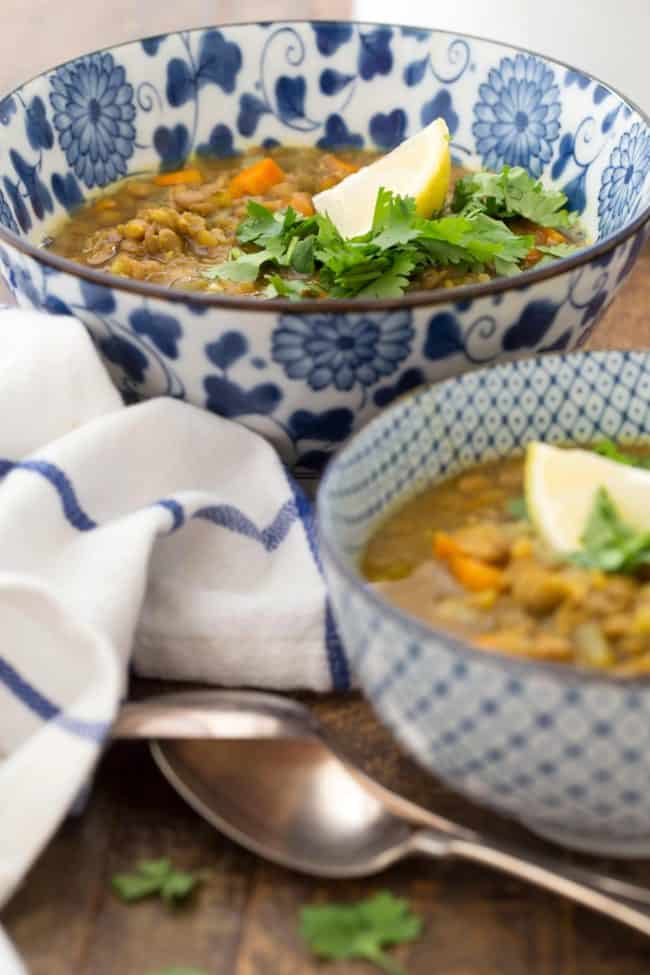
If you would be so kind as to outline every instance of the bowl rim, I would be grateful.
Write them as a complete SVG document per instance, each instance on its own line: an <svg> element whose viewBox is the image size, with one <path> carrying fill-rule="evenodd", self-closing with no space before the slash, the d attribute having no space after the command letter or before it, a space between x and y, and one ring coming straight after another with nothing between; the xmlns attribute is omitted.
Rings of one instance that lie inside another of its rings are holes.
<svg viewBox="0 0 650 975"><path fill-rule="evenodd" d="M329 463L317 489L316 504L319 542L323 553L343 578L348 586L381 613L391 618L393 623L414 633L422 640L436 639L453 646L453 651L459 658L520 672L528 676L547 675L564 684L591 684L613 686L625 691L650 687L650 675L615 675L607 671L599 671L580 666L511 655L504 652L483 650L451 632L428 624L399 608L384 598L364 579L359 570L349 566L340 555L328 532L323 527L326 523L324 516L325 496L338 466L355 447L359 439L383 423L388 424L403 409L416 403L421 396L433 395L435 391L458 384L468 372L430 384L407 394L381 412L351 437ZM560 363L573 359L606 358L615 355L636 354L650 360L650 350L580 350L570 353L544 354L543 360L553 359ZM513 363L503 363L470 371L473 376L507 369ZM515 450L497 461L517 455ZM521 361L532 362L539 365L534 358Z"/></svg>
<svg viewBox="0 0 650 975"><path fill-rule="evenodd" d="M302 299L298 302L283 298L267 299L186 291L127 278L90 268L54 254L32 243L0 224L0 242L53 269L116 291L187 305L191 304L204 308L217 307L234 311L254 311L267 314L286 313L299 314L303 313L378 312L407 308L434 307L525 288L590 263L636 234L650 218L650 202L632 222L613 234L549 265L524 271L515 277L498 277L486 282L408 293L398 298L360 300L353 298ZM281 25L342 24L396 28L413 27L433 34L457 37L481 42L536 57L584 76L606 88L637 114L650 130L650 114L616 88L597 77L564 61L530 49L483 36L409 24L329 18L290 18L262 22ZM177 35L186 32L179 28L164 34L137 37L80 54L42 70L9 91L0 93L0 102L20 92L28 85L58 69L86 57L120 49L162 36ZM260 26L261 21L247 21L215 23L189 28L186 33L199 33L211 29Z"/></svg>

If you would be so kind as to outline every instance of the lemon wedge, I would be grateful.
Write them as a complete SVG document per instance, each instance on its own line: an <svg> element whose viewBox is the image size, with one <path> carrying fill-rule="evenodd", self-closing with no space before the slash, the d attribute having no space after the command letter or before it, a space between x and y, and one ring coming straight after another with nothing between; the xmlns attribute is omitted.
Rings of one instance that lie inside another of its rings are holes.
<svg viewBox="0 0 650 975"><path fill-rule="evenodd" d="M335 186L314 196L313 204L317 212L327 214L345 239L367 233L371 227L378 191L384 188L402 196L415 197L417 213L427 218L442 208L448 191L451 169L448 128L443 118L438 118L422 130L373 163L348 176Z"/></svg>
<svg viewBox="0 0 650 975"><path fill-rule="evenodd" d="M526 505L533 525L544 541L560 555L578 550L597 490L601 487L605 488L626 524L639 531L650 529L650 471L618 463L587 450L559 448L536 442L527 446L524 472Z"/></svg>

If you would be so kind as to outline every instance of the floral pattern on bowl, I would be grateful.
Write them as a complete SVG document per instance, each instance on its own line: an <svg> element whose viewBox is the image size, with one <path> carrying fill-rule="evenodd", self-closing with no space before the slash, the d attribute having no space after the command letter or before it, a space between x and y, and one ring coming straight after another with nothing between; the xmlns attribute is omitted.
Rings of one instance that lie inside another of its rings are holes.
<svg viewBox="0 0 650 975"><path fill-rule="evenodd" d="M111 373L128 399L172 394L245 423L270 439L290 464L316 471L352 431L406 390L486 363L553 350L569 350L584 341L631 270L645 237L650 193L650 132L647 120L633 106L595 79L540 56L479 39L414 28L346 22L293 22L223 26L150 38L82 57L41 75L0 100L0 266L19 304L77 316L88 327ZM53 226L83 200L127 172L178 167L193 151L229 157L254 144L312 144L335 150L343 146L391 148L439 115L447 119L454 158L469 167L519 164L564 190L596 243L584 254L523 276L462 289L422 293L391 302L287 303L183 294L77 267L38 248Z"/></svg>
<svg viewBox="0 0 650 975"><path fill-rule="evenodd" d="M397 507L431 483L481 461L511 455L532 440L586 443L604 437L621 441L650 437L650 354L610 352L547 357L497 366L443 382L405 399L369 424L333 461L318 494L318 518L324 566L337 624L353 669L378 714L422 765L472 799L519 819L540 834L571 847L607 855L648 856L650 852L650 678L627 679L475 649L450 634L434 630L388 604L363 581L356 565L373 530Z"/></svg>

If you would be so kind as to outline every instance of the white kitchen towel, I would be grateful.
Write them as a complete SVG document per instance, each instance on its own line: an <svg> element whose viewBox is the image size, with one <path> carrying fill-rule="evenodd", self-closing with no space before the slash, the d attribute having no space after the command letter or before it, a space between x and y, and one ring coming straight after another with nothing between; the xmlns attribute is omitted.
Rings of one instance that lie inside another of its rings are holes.
<svg viewBox="0 0 650 975"><path fill-rule="evenodd" d="M311 506L267 442L243 427L182 402L163 397L126 408L113 387L84 328L76 320L11 309L0 312L0 840L0 906L8 898L68 810L96 760L125 689L129 665L144 676L266 688L347 689L348 667L329 610L316 546ZM0 972L20 971L5 964L0 932Z"/></svg>

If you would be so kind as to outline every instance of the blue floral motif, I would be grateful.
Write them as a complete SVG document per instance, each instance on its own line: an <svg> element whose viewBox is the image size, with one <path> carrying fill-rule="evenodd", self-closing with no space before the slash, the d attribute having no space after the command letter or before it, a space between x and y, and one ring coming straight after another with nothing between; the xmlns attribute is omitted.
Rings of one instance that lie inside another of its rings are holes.
<svg viewBox="0 0 650 975"><path fill-rule="evenodd" d="M80 282L80 287L81 293L85 307L94 312L101 315L112 315L116 310L116 303L114 295L110 288L82 279Z"/></svg>
<svg viewBox="0 0 650 975"><path fill-rule="evenodd" d="M227 418L256 414L269 415L276 409L283 397L281 389L273 383L259 384L248 390L243 388L224 376L212 376L205 377L204 385L207 395L206 406L209 410Z"/></svg>
<svg viewBox="0 0 650 975"><path fill-rule="evenodd" d="M70 212L83 203L83 195L76 179L73 173L68 172L64 177L57 173L52 174L51 181L52 189L57 200L63 206Z"/></svg>
<svg viewBox="0 0 650 975"><path fill-rule="evenodd" d="M322 70L319 79L319 87L323 94L330 96L337 94L350 84L354 80L355 76L351 74L345 74L330 68Z"/></svg>
<svg viewBox="0 0 650 975"><path fill-rule="evenodd" d="M604 170L598 199L599 230L601 238L618 230L636 213L642 198L642 189L650 168L650 135L639 123L635 123L629 131L623 134L617 146L612 150L607 166Z"/></svg>
<svg viewBox="0 0 650 975"><path fill-rule="evenodd" d="M26 131L30 144L34 150L44 149L49 150L54 145L54 138L52 128L46 116L45 105L40 97L35 96L29 105L26 110Z"/></svg>
<svg viewBox="0 0 650 975"><path fill-rule="evenodd" d="M270 112L268 105L262 100L256 96L249 93L244 93L240 99L240 106L237 121L237 128L242 136L248 137L254 134L261 116Z"/></svg>
<svg viewBox="0 0 650 975"><path fill-rule="evenodd" d="M173 170L179 168L184 162L190 152L190 138L189 133L185 125L179 123L171 129L165 126L159 126L154 133L154 147L161 159L161 169L166 170Z"/></svg>
<svg viewBox="0 0 650 975"><path fill-rule="evenodd" d="M3 179L5 190L11 202L16 219L22 231L26 233L32 227L32 221L19 189L19 185L15 183L6 176Z"/></svg>
<svg viewBox="0 0 650 975"><path fill-rule="evenodd" d="M331 149L335 150L341 148L362 148L364 141L362 135L350 132L348 129L344 119L339 115L335 113L327 117L325 124L325 134L316 142L317 148Z"/></svg>
<svg viewBox="0 0 650 975"><path fill-rule="evenodd" d="M423 372L417 368L409 368L401 375L396 383L390 386L381 387L375 391L373 398L374 402L378 407L383 408L400 397L424 384L425 380Z"/></svg>
<svg viewBox="0 0 650 975"><path fill-rule="evenodd" d="M442 117L446 122L450 135L453 136L458 129L459 123L459 115L453 110L451 94L445 89L441 89L431 100L423 104L421 111L421 121L423 126L430 124L435 118Z"/></svg>
<svg viewBox="0 0 650 975"><path fill-rule="evenodd" d="M117 334L112 333L106 337L99 340L98 345L103 355L111 362L120 367L128 378L133 382L139 384L144 383L145 373L149 364L146 356L139 347Z"/></svg>
<svg viewBox="0 0 650 975"><path fill-rule="evenodd" d="M3 192L0 189L0 224L16 234L19 233L19 229L11 209Z"/></svg>
<svg viewBox="0 0 650 975"><path fill-rule="evenodd" d="M209 360L224 372L237 361L243 357L248 351L248 340L240 332L230 331L225 333L217 340L211 343L206 346L206 354Z"/></svg>
<svg viewBox="0 0 650 975"><path fill-rule="evenodd" d="M432 316L428 324L423 351L424 356L433 361L437 361L464 351L464 343L462 333L457 318L449 312L440 312Z"/></svg>
<svg viewBox="0 0 650 975"><path fill-rule="evenodd" d="M129 321L134 331L139 334L147 337L163 355L173 359L178 358L178 342L182 335L182 330L177 320L172 316L160 313L154 313L145 307L133 311L129 317Z"/></svg>
<svg viewBox="0 0 650 975"><path fill-rule="evenodd" d="M207 84L213 84L221 88L224 93L230 94L235 90L236 80L242 64L242 56L240 46L231 41L227 41L221 30L207 30L202 36L199 49L198 61L195 65L193 57L190 61L175 57L168 63L167 78L167 97L170 104L175 107L179 107L196 96L198 89Z"/></svg>
<svg viewBox="0 0 650 975"><path fill-rule="evenodd" d="M304 103L306 92L306 82L303 76L290 77L282 76L277 80L275 89L278 114L281 120L289 123L294 120L305 118Z"/></svg>
<svg viewBox="0 0 650 975"><path fill-rule="evenodd" d="M334 54L342 44L347 43L352 37L353 33L353 29L350 24L342 23L314 23L311 25L315 34L317 47L318 51L324 56L330 56Z"/></svg>
<svg viewBox="0 0 650 975"><path fill-rule="evenodd" d="M543 299L529 302L523 310L517 321L505 331L502 341L502 349L510 352L525 349L534 349L543 339L553 323L560 306L548 300Z"/></svg>
<svg viewBox="0 0 650 975"><path fill-rule="evenodd" d="M387 114L379 113L372 116L369 126L371 136L376 145L384 149L389 150L397 146L405 138L408 122L405 110L398 108Z"/></svg>
<svg viewBox="0 0 650 975"><path fill-rule="evenodd" d="M126 174L128 161L133 154L136 132L133 123L136 114L132 85L127 82L125 69L116 63L111 53L101 53L92 55L59 68L50 78L51 85L50 102L55 112L53 121L61 148L65 153L68 164L87 187L103 186Z"/></svg>
<svg viewBox="0 0 650 975"><path fill-rule="evenodd" d="M54 208L51 194L38 175L39 168L38 164L30 164L13 148L9 155L15 170L32 206L34 212L38 219L43 219L45 212L52 212Z"/></svg>
<svg viewBox="0 0 650 975"><path fill-rule="evenodd" d="M153 58L156 55L161 44L166 39L166 35L160 35L144 39L141 43L142 47L146 54Z"/></svg>
<svg viewBox="0 0 650 975"><path fill-rule="evenodd" d="M371 80L377 75L386 75L391 72L393 64L393 57L390 45L393 32L389 27L379 27L367 33L359 32L359 39L360 43L358 63L359 74L363 80Z"/></svg>
<svg viewBox="0 0 650 975"><path fill-rule="evenodd" d="M567 87L575 83L582 89L584 89L588 87L590 83L589 77L579 72L572 69L568 69L565 75L564 83Z"/></svg>
<svg viewBox="0 0 650 975"><path fill-rule="evenodd" d="M305 380L314 391L333 386L340 391L348 391L358 384L364 387L372 386L380 377L391 375L409 354L414 333L410 314L406 309L372 318L359 314L282 316L272 336L272 356L275 362L281 364L289 378Z"/></svg>
<svg viewBox="0 0 650 975"><path fill-rule="evenodd" d="M197 153L218 158L229 158L237 155L238 151L234 146L232 130L226 124L218 123L212 130L208 142L202 144L197 147Z"/></svg>
<svg viewBox="0 0 650 975"><path fill-rule="evenodd" d="M340 442L348 438L351 434L354 420L354 415L350 409L338 407L330 409L321 413L317 413L303 409L296 411L290 415L288 422L289 431L294 441L309 440L325 440L333 442Z"/></svg>
<svg viewBox="0 0 650 975"><path fill-rule="evenodd" d="M16 100L11 94L0 102L0 124L7 126L10 124L11 118L16 112L17 109Z"/></svg>
<svg viewBox="0 0 650 975"><path fill-rule="evenodd" d="M561 106L554 72L541 60L531 55L518 54L514 57L503 57L498 67L489 70L487 82L480 85L479 92L480 98L474 107L475 121L472 128L476 141L476 147L486 169L499 170L504 165L523 165L533 176L540 176L544 166L552 158L553 146L559 135Z"/></svg>

